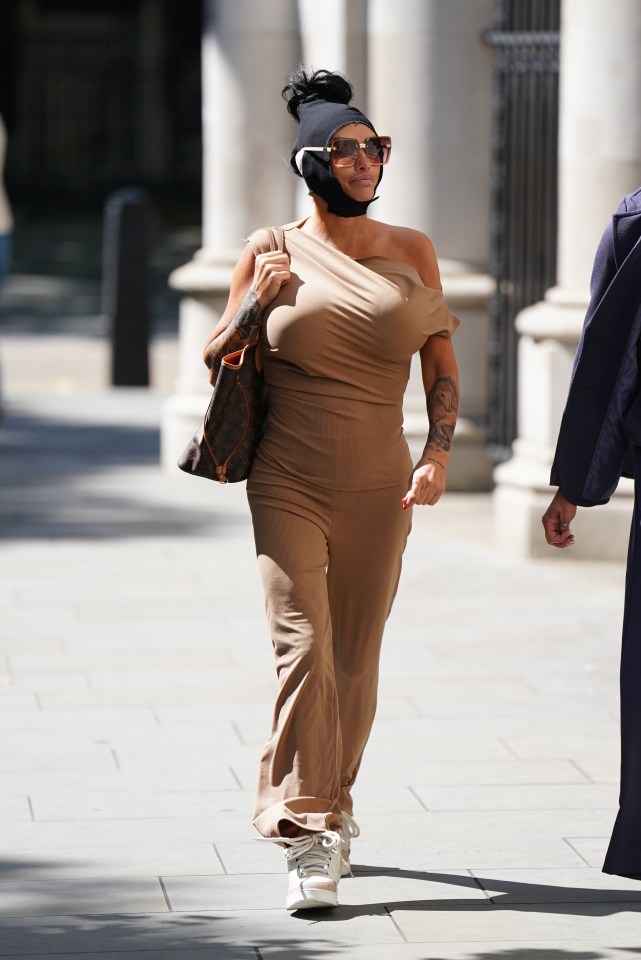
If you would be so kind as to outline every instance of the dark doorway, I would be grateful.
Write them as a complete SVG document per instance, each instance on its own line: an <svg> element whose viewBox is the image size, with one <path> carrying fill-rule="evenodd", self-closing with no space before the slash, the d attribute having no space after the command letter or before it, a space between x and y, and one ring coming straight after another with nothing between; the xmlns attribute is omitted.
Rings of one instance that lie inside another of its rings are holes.
<svg viewBox="0 0 641 960"><path fill-rule="evenodd" d="M201 96L200 51L202 27L202 0L76 0L9 0L3 4L0 49L3 94L0 106L10 128L6 178L10 199L22 218L100 213L106 194L129 183L146 188L166 213L198 223L200 216L201 174Z"/></svg>

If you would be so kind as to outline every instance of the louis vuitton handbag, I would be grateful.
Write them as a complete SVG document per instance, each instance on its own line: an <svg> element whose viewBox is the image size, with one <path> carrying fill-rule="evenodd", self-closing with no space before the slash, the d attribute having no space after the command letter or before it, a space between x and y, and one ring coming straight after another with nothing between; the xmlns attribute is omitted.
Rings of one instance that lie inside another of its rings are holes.
<svg viewBox="0 0 641 960"><path fill-rule="evenodd" d="M194 435L178 460L179 468L188 473L224 483L242 481L248 477L256 450L264 431L267 412L267 391L262 366L262 351L259 337L240 349L223 356L220 361L213 391L202 425ZM284 230L269 228L270 250L284 252Z"/></svg>

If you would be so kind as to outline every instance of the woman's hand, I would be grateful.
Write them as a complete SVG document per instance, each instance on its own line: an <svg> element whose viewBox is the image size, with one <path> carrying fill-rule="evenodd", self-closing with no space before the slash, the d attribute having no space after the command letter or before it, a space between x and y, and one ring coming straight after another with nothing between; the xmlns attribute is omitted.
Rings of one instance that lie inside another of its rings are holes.
<svg viewBox="0 0 641 960"><path fill-rule="evenodd" d="M402 498L401 503L404 510L413 505L435 505L440 499L446 488L446 465L433 458L423 457L413 471L410 487L406 495Z"/></svg>
<svg viewBox="0 0 641 960"><path fill-rule="evenodd" d="M270 251L256 256L254 273L251 288L255 293L262 308L266 308L275 298L283 285L289 281L291 276L289 256L286 252Z"/></svg>
<svg viewBox="0 0 641 960"><path fill-rule="evenodd" d="M250 338L241 334L240 327L246 332L259 324L263 312L276 296L282 285L290 280L289 259L288 254L277 251L256 255L248 242L235 268L231 282L229 299L224 312L205 345L203 359L209 370L210 383L215 382L218 365L216 361L223 349L239 347Z"/></svg>
<svg viewBox="0 0 641 960"><path fill-rule="evenodd" d="M571 532L570 525L576 514L577 509L576 505L569 501L560 488L559 488L542 518L542 522L547 543L558 548L565 548L574 544L574 536Z"/></svg>

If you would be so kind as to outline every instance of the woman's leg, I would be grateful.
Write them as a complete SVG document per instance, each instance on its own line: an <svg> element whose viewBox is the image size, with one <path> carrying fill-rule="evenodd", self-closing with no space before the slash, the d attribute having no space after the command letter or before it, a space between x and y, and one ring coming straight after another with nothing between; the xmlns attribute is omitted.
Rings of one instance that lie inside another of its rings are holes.
<svg viewBox="0 0 641 960"><path fill-rule="evenodd" d="M328 589L332 623L334 662L342 741L339 806L341 810L351 815L353 811L351 792L371 729L376 709L380 650L385 623L389 615L399 582L402 557L411 525L411 511L402 511L400 501L408 486L404 483L398 487L341 494L337 498L329 539Z"/></svg>
<svg viewBox="0 0 641 960"><path fill-rule="evenodd" d="M328 558L326 531L328 506L323 491L313 492L285 487L282 476L274 483L252 475L248 488L259 567L265 591L266 610L275 653L279 686L272 731L261 757L253 823L264 837L290 836L307 831L335 830L340 824L338 800L341 749L326 574Z"/></svg>

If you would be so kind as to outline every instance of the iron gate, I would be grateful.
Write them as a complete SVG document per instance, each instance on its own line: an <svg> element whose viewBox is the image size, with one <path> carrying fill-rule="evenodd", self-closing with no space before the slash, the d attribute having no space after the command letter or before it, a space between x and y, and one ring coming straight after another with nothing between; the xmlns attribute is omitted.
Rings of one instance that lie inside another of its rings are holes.
<svg viewBox="0 0 641 960"><path fill-rule="evenodd" d="M492 248L491 271L496 281L496 291L491 305L489 438L491 454L497 460L508 459L516 433L517 337L513 321L523 308L538 301L556 280L558 108L560 0L496 0L492 27L482 38L494 51L492 202Z"/></svg>

